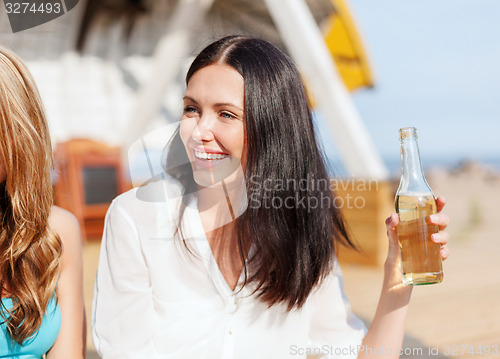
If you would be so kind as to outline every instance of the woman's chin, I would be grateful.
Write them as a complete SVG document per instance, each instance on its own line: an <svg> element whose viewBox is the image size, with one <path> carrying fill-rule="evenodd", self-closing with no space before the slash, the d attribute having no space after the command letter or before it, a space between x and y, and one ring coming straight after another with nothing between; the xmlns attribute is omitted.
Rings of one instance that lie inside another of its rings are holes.
<svg viewBox="0 0 500 359"><path fill-rule="evenodd" d="M231 183L235 181L235 177L234 173L219 173L216 171L198 170L193 171L194 180L198 186L205 187L213 187L220 186L224 183L225 185L229 185Z"/></svg>
<svg viewBox="0 0 500 359"><path fill-rule="evenodd" d="M234 182L239 178L238 173L243 173L240 162L237 158L231 157L223 160L214 167L199 166L196 162L192 164L193 168L193 176L195 181L199 186L206 187L210 187L221 184L223 182L227 184Z"/></svg>
<svg viewBox="0 0 500 359"><path fill-rule="evenodd" d="M205 187L211 187L221 183L221 181L216 181L214 177L213 179L213 174L209 172L211 171L198 170L194 170L193 173L194 180L198 186Z"/></svg>

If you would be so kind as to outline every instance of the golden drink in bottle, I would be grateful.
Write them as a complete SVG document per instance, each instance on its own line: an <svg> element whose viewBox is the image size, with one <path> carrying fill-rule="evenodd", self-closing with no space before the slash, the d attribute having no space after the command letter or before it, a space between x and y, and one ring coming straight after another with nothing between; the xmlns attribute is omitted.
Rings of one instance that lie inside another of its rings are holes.
<svg viewBox="0 0 500 359"><path fill-rule="evenodd" d="M401 155L401 181L396 196L395 203L396 211L399 215L398 234L400 245L403 282L407 285L419 285L440 283L443 279L442 261L440 255L440 245L432 241L431 235L439 231L438 226L428 223L428 216L436 213L436 203L432 192L425 179L421 164L417 141L416 129L412 127L400 129Z"/></svg>
<svg viewBox="0 0 500 359"><path fill-rule="evenodd" d="M443 278L442 265L440 254L440 245L431 240L431 235L439 231L438 226L426 222L426 218L431 214L436 213L436 204L433 196L428 194L407 194L396 196L396 210L399 214L400 222L398 226L398 236L400 241L403 282L408 285L418 285L436 283L441 282Z"/></svg>

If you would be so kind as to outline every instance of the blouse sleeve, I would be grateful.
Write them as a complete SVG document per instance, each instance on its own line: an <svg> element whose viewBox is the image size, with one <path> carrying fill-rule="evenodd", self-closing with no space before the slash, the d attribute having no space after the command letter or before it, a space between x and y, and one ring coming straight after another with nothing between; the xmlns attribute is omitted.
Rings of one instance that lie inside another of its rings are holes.
<svg viewBox="0 0 500 359"><path fill-rule="evenodd" d="M335 261L334 269L314 294L312 298L312 313L310 331L309 345L314 352L321 353L323 358L335 359L340 358L345 359L357 358L358 350L367 331L366 327L362 320L355 315L353 313L343 287L343 279L339 264Z"/></svg>
<svg viewBox="0 0 500 359"><path fill-rule="evenodd" d="M157 357L153 343L153 335L155 331L155 319L152 292L149 277L147 264L143 256L137 229L133 221L123 208L116 204L116 199L111 205L106 216L94 293L92 309L92 336L94 344L98 352L103 359L152 358Z"/></svg>

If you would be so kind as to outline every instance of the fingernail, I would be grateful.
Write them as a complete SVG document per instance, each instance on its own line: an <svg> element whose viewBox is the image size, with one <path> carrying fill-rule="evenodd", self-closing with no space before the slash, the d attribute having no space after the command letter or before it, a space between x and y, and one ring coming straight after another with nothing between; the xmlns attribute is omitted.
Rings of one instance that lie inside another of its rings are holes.
<svg viewBox="0 0 500 359"><path fill-rule="evenodd" d="M438 242L440 239L442 237L438 234L436 233L431 235L431 239L435 242Z"/></svg>
<svg viewBox="0 0 500 359"><path fill-rule="evenodd" d="M433 222L437 222L438 220L438 216L436 215L430 215L430 220Z"/></svg>

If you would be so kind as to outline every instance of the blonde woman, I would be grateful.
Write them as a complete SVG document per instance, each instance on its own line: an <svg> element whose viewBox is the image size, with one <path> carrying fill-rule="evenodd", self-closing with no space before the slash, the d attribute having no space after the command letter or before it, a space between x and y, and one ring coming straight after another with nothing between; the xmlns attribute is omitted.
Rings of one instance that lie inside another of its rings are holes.
<svg viewBox="0 0 500 359"><path fill-rule="evenodd" d="M47 123L38 91L28 70L17 56L8 50L0 48L0 300L0 358L41 358L46 354L46 359L69 358L81 358L85 356L85 323L82 282L82 258L78 222L70 213L52 205L52 189L50 179L50 172L52 165L52 152Z"/></svg>

